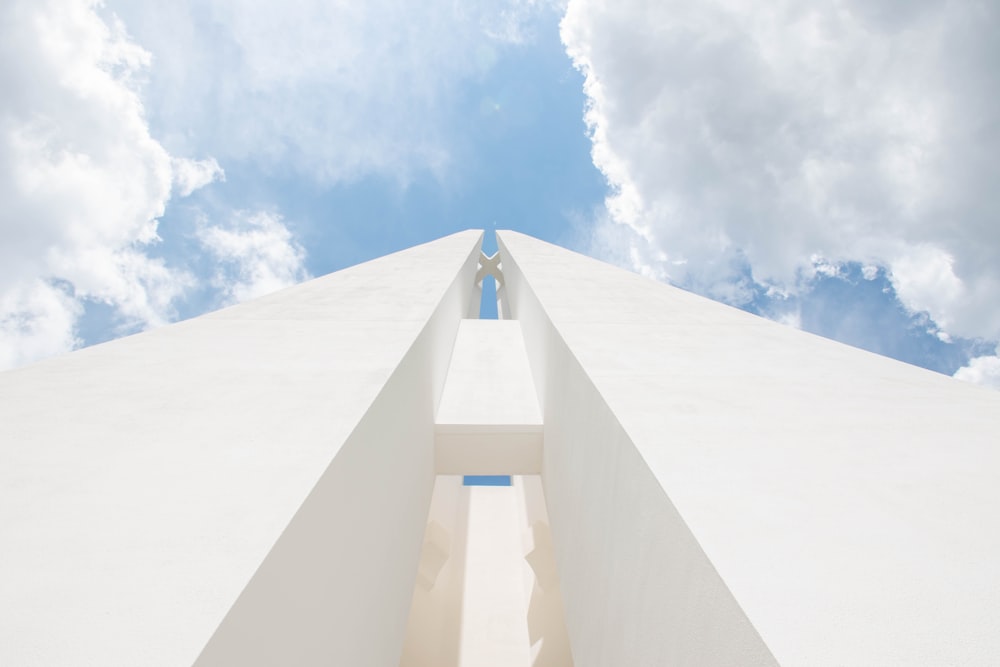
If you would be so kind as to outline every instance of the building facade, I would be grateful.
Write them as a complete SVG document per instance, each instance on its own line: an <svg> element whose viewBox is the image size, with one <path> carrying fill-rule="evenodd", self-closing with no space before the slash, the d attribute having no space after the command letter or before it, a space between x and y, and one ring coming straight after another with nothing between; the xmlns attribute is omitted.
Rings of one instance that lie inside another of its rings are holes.
<svg viewBox="0 0 1000 667"><path fill-rule="evenodd" d="M886 665L995 664L1000 657L1000 519L1000 394L789 328L513 232L498 232L499 256L481 255L482 231L467 231L344 270L237 306L0 375L0 665L465 665ZM482 279L496 279L502 320L478 320ZM510 486L467 486L464 475L510 476Z"/></svg>

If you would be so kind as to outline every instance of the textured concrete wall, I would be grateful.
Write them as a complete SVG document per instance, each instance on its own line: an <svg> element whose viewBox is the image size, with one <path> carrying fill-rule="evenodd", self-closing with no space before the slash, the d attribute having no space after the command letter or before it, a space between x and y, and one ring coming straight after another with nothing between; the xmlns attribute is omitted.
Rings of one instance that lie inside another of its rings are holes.
<svg viewBox="0 0 1000 667"><path fill-rule="evenodd" d="M1000 540L995 514L1000 498L1000 394L785 327L512 232L500 232L499 243L512 315L521 321L546 424L543 475L574 658L578 665L765 664L775 659L784 665L901 664L995 664L1000 652L1000 580L995 576Z"/></svg>

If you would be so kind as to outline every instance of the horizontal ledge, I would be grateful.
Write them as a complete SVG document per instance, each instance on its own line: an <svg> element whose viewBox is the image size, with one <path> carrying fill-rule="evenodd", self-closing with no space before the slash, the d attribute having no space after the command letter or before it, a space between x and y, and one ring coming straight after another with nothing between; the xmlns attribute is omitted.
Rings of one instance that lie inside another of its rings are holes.
<svg viewBox="0 0 1000 667"><path fill-rule="evenodd" d="M513 423L507 424L485 423L435 423L435 432L440 434L542 434L545 426L541 423Z"/></svg>

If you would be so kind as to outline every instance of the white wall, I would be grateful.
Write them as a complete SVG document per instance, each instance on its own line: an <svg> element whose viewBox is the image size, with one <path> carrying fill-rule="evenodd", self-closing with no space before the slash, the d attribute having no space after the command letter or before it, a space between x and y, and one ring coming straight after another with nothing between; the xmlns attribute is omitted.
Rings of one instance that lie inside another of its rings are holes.
<svg viewBox="0 0 1000 667"><path fill-rule="evenodd" d="M459 319L468 309L482 232L470 230L216 313L0 375L0 665L190 665L211 637L200 664L301 664L305 662L381 666L398 661L433 477L433 419Z"/></svg>
<svg viewBox="0 0 1000 667"><path fill-rule="evenodd" d="M1000 395L762 320L512 232L499 237L509 309L519 321L544 422L542 475L572 651L576 665L751 664L994 664L1000 652L997 508L1000 504ZM434 474L435 421L460 318L470 310L481 232L465 232L223 311L0 375L0 665L168 665L199 664L397 664L417 574ZM529 642L546 627L537 585L528 603ZM543 557L531 565L548 581Z"/></svg>
<svg viewBox="0 0 1000 667"><path fill-rule="evenodd" d="M543 407L545 439L542 475L573 656L577 667L612 665L774 665L773 659L712 567L627 434L549 320L522 271L523 248L510 249L511 234L505 231L499 238L512 317L521 322ZM583 278L555 250L547 259L555 262L554 268L567 270L565 283L581 284ZM567 296L580 307L576 318L600 317L589 310L582 293Z"/></svg>
<svg viewBox="0 0 1000 667"><path fill-rule="evenodd" d="M784 327L512 232L498 234L512 315L521 321L545 420L543 477L576 665L754 664L813 665L870 664L995 664L1000 652L1000 580L995 576L1000 540L995 513L1000 504L1000 394Z"/></svg>

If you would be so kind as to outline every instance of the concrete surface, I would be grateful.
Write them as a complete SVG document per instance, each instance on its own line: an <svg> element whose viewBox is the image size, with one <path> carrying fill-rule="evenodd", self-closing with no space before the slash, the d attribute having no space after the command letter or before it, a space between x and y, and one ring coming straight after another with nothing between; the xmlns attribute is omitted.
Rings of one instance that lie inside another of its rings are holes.
<svg viewBox="0 0 1000 667"><path fill-rule="evenodd" d="M531 664L535 667L634 665L992 665L1000 661L1000 519L1000 394L785 327L515 233L498 233L503 321L462 320L479 307L480 232L469 230L238 306L0 375L0 665L298 665L405 666ZM516 486L471 492L442 474L541 473L517 478Z"/></svg>
<svg viewBox="0 0 1000 667"><path fill-rule="evenodd" d="M398 661L433 481L433 421L459 320L467 312L482 232L471 230L327 276L242 305L0 375L0 665L191 665L211 639L199 664L299 664L304 651L314 651L311 661L381 667Z"/></svg>
<svg viewBox="0 0 1000 667"><path fill-rule="evenodd" d="M574 657L577 666L690 664L877 665L996 664L1000 656L1000 518L1000 394L780 325L513 232L497 234L512 316L520 321L545 422L543 479Z"/></svg>

